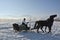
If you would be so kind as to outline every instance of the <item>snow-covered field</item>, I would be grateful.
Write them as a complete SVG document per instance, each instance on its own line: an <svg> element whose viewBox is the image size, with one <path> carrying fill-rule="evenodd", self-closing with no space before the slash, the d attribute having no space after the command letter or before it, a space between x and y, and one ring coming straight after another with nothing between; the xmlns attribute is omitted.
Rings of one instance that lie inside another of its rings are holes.
<svg viewBox="0 0 60 40"><path fill-rule="evenodd" d="M34 29L34 31L29 30L31 31L25 32L20 32L16 33L14 32L12 27L12 23L7 23L9 22L5 23L0 23L0 40L60 40L60 22L54 22L53 26L52 27L52 33L42 33L41 31L38 33L36 33ZM31 23L32 28L33 27L33 23Z"/></svg>

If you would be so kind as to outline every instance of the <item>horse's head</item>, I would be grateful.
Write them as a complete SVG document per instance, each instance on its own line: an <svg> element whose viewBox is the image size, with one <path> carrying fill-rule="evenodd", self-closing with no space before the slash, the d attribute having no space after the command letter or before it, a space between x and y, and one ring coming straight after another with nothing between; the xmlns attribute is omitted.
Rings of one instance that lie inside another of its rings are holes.
<svg viewBox="0 0 60 40"><path fill-rule="evenodd" d="M56 15L51 15L50 18L54 19L54 18L58 16Z"/></svg>

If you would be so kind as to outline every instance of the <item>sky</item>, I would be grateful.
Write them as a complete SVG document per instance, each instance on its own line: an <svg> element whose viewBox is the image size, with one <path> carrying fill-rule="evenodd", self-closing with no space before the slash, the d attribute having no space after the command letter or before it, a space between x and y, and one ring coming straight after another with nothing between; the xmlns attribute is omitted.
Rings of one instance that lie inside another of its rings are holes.
<svg viewBox="0 0 60 40"><path fill-rule="evenodd" d="M23 16L32 16L39 17L37 16L41 17L45 17L44 18L51 15L55 14L59 15L57 16L60 17L60 0L0 0L0 18L15 18L13 17L19 18Z"/></svg>

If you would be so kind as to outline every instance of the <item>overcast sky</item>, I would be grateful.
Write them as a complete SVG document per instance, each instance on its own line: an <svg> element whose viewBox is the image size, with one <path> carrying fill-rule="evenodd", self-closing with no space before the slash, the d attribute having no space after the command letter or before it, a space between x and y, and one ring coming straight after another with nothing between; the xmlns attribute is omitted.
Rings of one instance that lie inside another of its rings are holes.
<svg viewBox="0 0 60 40"><path fill-rule="evenodd" d="M15 17L19 18L18 17L29 15L27 16L35 16L38 17L36 16L45 17L55 14L57 14L59 17L60 15L60 0L0 0L0 18L7 18L11 17L11 18Z"/></svg>

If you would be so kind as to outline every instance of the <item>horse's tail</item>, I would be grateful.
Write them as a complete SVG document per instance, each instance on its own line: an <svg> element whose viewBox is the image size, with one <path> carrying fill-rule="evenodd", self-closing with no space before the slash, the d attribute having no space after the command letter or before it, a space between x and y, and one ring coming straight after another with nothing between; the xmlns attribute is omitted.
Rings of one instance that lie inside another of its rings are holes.
<svg viewBox="0 0 60 40"><path fill-rule="evenodd" d="M34 26L35 27L30 30L37 29L37 22L38 24L37 20L34 25Z"/></svg>
<svg viewBox="0 0 60 40"><path fill-rule="evenodd" d="M36 21L34 27L34 29L36 29L38 24L38 21Z"/></svg>

